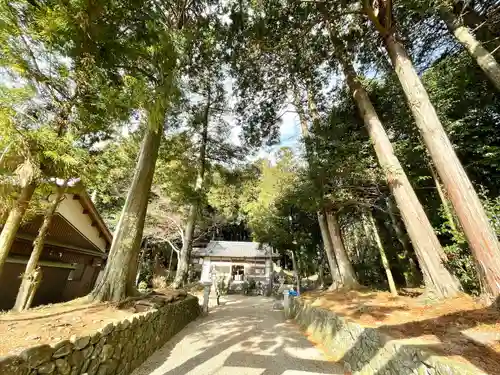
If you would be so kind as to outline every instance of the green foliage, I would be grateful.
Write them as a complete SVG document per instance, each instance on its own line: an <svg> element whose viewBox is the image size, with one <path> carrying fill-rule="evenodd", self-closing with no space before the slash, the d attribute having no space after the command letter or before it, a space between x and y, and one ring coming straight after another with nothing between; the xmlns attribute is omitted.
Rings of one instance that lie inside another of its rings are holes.
<svg viewBox="0 0 500 375"><path fill-rule="evenodd" d="M81 178L111 229L116 226L128 191L143 135L152 128L162 137L146 219L146 237L168 241L168 250L180 246L190 206L196 205L198 216L195 239L206 239L241 231L239 239L251 239L268 244L287 256L293 251L304 275L315 273L323 256L317 212L325 209L336 213L342 224L344 241L361 282L374 286L385 283L377 249L370 243L359 214L362 209L377 209L377 220L390 226L383 199L390 193L351 95L344 87L336 56L343 51L367 77L364 82L399 158L442 241L452 269L470 294L479 291L472 258L463 234L449 225L430 173L427 156L400 87L374 35L374 28L360 9L360 0L336 2L312 1L191 1L186 3L167 0L89 2L0 0L0 215L9 210L21 185L34 178L42 185L33 200L41 202L54 178ZM412 56L461 161L476 186L484 186L483 202L496 230L500 231L499 169L500 163L500 97L481 71L438 20L437 2L406 0L394 7L395 27ZM282 115L290 110L292 101L309 134L303 137L305 154L284 146L269 158L254 160L252 151L261 145L278 143ZM379 227L393 264L402 273L407 271L397 255L403 253L392 232ZM241 127L243 147L232 143L236 123ZM481 13L494 9L493 3L482 1ZM255 289L255 279L244 283L246 290ZM30 212L37 212L41 205L33 205Z"/></svg>
<svg viewBox="0 0 500 375"><path fill-rule="evenodd" d="M500 160L500 130L498 126L498 120L500 116L500 99L498 93L492 85L485 79L484 74L470 57L465 52L446 57L436 63L424 75L424 81L451 140L456 147L456 151L468 174L477 186L482 185L490 191L491 196L496 197L500 192L498 184Z"/></svg>
<svg viewBox="0 0 500 375"><path fill-rule="evenodd" d="M217 283L216 288L217 294L220 295L227 295L229 287L229 279L227 283L226 282L226 278L224 277L218 277L216 283Z"/></svg>
<svg viewBox="0 0 500 375"><path fill-rule="evenodd" d="M256 289L257 285L256 280L252 278L251 277L248 281L248 288L250 291L254 291Z"/></svg>
<svg viewBox="0 0 500 375"><path fill-rule="evenodd" d="M468 246L465 236L458 225L456 229L449 225L449 221L443 211L441 211L444 221L440 229L440 232L447 235L451 238L451 244L444 247L448 260L447 264L450 268L458 277L465 291L474 295L479 295L481 291L479 281L477 275L477 268L473 257ZM487 190L482 189L481 193L483 205L492 225L498 236L500 236L500 196L493 199L488 197Z"/></svg>
<svg viewBox="0 0 500 375"><path fill-rule="evenodd" d="M251 290L249 286L249 282L245 280L242 284L242 290L245 295L248 295Z"/></svg>
<svg viewBox="0 0 500 375"><path fill-rule="evenodd" d="M483 201L486 209L491 210L490 202L496 202L498 195L498 149L499 141L497 124L500 112L497 92L484 77L483 73L466 53L462 52L443 57L423 73L423 80L457 153L474 184L479 187L484 186L488 189L488 194L483 193ZM428 158L416 132L414 123L406 106L393 98L402 98L401 90L392 76L387 76L384 81L371 81L371 97L384 123L389 130L399 158L415 187L420 200L425 206L434 226L438 230L449 260L448 265L459 279L465 290L473 294L479 293L479 286L474 261L463 233L452 229L443 210L439 196L435 192L435 183L432 178L427 163L421 163Z"/></svg>
<svg viewBox="0 0 500 375"><path fill-rule="evenodd" d="M329 111L323 120L313 127L310 141L313 152L313 157L309 159L309 173L316 185L321 187L328 208L340 210L353 206L372 206L379 199L382 189L386 188L383 176L377 162L372 145L369 141L362 121L347 90L339 90L333 97L335 104Z"/></svg>
<svg viewBox="0 0 500 375"><path fill-rule="evenodd" d="M94 202L109 227L114 228L118 221L132 177L136 156L139 150L139 139L135 136L124 138L118 138L104 146L100 151L92 155L90 160L89 167L92 171L92 175L86 182L87 188L94 197Z"/></svg>
<svg viewBox="0 0 500 375"><path fill-rule="evenodd" d="M478 278L477 278L475 262L466 243L453 237L454 244L443 247L448 259L446 265L456 275L465 291L473 295L477 295L481 292Z"/></svg>

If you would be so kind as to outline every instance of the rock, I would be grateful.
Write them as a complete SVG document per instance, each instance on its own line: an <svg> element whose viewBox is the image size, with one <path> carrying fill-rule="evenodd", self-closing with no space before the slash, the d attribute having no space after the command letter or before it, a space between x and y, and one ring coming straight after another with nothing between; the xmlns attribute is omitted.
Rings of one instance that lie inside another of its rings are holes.
<svg viewBox="0 0 500 375"><path fill-rule="evenodd" d="M114 360L109 360L100 365L98 371L97 370L97 375L109 375L113 374L118 364L118 362Z"/></svg>
<svg viewBox="0 0 500 375"><path fill-rule="evenodd" d="M99 342L95 344L94 349L91 356L92 359L97 358L100 354L104 345L105 345L106 341L106 337L102 337L99 341Z"/></svg>
<svg viewBox="0 0 500 375"><path fill-rule="evenodd" d="M90 357L89 359L86 359L83 364L81 369L81 373L84 374L86 373L87 369L88 369L91 362L91 361Z"/></svg>
<svg viewBox="0 0 500 375"><path fill-rule="evenodd" d="M91 344L95 344L100 340L102 336L100 332L99 331L95 333L91 336L90 341Z"/></svg>
<svg viewBox="0 0 500 375"><path fill-rule="evenodd" d="M131 367L137 367L143 362L145 358L199 314L195 298L189 296L186 300L163 306L159 309L151 309L144 313L131 316L118 323L109 323L92 335L79 337L73 335L70 340L61 340L51 345L41 345L24 350L19 356L12 356L0 358L0 375L109 375L126 375L130 373Z"/></svg>
<svg viewBox="0 0 500 375"><path fill-rule="evenodd" d="M103 335L101 336L105 336L111 333L114 329L114 325L113 323L109 323L98 331Z"/></svg>
<svg viewBox="0 0 500 375"><path fill-rule="evenodd" d="M74 349L79 350L80 350L86 347L90 342L90 336L86 336L78 337L76 335L72 335L70 339L74 347Z"/></svg>
<svg viewBox="0 0 500 375"><path fill-rule="evenodd" d="M137 326L138 324L138 328L139 327L143 324L145 319L144 318L144 313L140 312L142 313L139 313L135 314L136 317L138 321Z"/></svg>
<svg viewBox="0 0 500 375"><path fill-rule="evenodd" d="M134 369L131 369L131 366L129 362L127 362L126 364L125 362L124 369L123 371L127 374L128 374Z"/></svg>
<svg viewBox="0 0 500 375"><path fill-rule="evenodd" d="M82 352L77 350L75 350L69 357L69 364L71 365L72 369L75 367L81 367L83 363L84 359L84 356Z"/></svg>
<svg viewBox="0 0 500 375"><path fill-rule="evenodd" d="M114 351L114 347L112 345L106 344L105 344L102 349L100 356L100 358L102 362L106 361L112 357Z"/></svg>
<svg viewBox="0 0 500 375"><path fill-rule="evenodd" d="M123 345L119 343L115 346L112 358L118 360L122 357L121 356Z"/></svg>
<svg viewBox="0 0 500 375"><path fill-rule="evenodd" d="M4 357L0 357L0 374L5 375L23 375L28 374L29 369L27 364L20 357L16 356L8 356Z"/></svg>
<svg viewBox="0 0 500 375"><path fill-rule="evenodd" d="M33 347L24 350L20 355L22 359L24 359L30 368L36 368L45 362L49 362L52 357L54 351L52 347L48 345L41 345Z"/></svg>
<svg viewBox="0 0 500 375"><path fill-rule="evenodd" d="M139 322L136 316L134 315L132 316L128 319L131 323L132 328L135 328L138 324Z"/></svg>
<svg viewBox="0 0 500 375"><path fill-rule="evenodd" d="M69 355L73 349L73 345L70 341L66 340L63 340L51 345L54 351L54 352L52 356L54 358L58 358Z"/></svg>
<svg viewBox="0 0 500 375"><path fill-rule="evenodd" d="M149 323L153 319L155 315L156 309L151 309L153 310L149 310L144 313L145 315L145 320Z"/></svg>
<svg viewBox="0 0 500 375"><path fill-rule="evenodd" d="M98 358L102 350L103 345L96 344L91 355L92 360L93 359Z"/></svg>
<svg viewBox="0 0 500 375"><path fill-rule="evenodd" d="M284 307L282 302L278 301L274 303L272 308L274 309L272 310L284 310Z"/></svg>
<svg viewBox="0 0 500 375"><path fill-rule="evenodd" d="M51 374L55 371L56 367L55 363L53 362L46 362L38 367L38 374L43 375Z"/></svg>
<svg viewBox="0 0 500 375"><path fill-rule="evenodd" d="M87 370L87 375L96 375L98 369L100 365L100 361L97 359L92 359Z"/></svg>
<svg viewBox="0 0 500 375"><path fill-rule="evenodd" d="M122 321L122 330L128 329L130 327L131 323L129 319L126 319Z"/></svg>
<svg viewBox="0 0 500 375"><path fill-rule="evenodd" d="M88 346L82 350L82 353L84 357L84 359L86 359L90 358L93 352L94 348L94 347L90 345Z"/></svg>
<svg viewBox="0 0 500 375"><path fill-rule="evenodd" d="M115 325L113 333L115 333L115 334L124 329L123 327L123 323L120 321L121 322L117 322Z"/></svg>
<svg viewBox="0 0 500 375"><path fill-rule="evenodd" d="M71 368L71 367L66 359L64 359L58 358L60 359L56 359L55 364L57 368L58 373L62 375L66 375L70 374Z"/></svg>

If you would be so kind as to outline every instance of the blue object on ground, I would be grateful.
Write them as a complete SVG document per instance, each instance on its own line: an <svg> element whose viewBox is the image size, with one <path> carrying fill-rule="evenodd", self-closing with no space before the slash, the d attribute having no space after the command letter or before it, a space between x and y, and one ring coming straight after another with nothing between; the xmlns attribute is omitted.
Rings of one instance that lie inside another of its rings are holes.
<svg viewBox="0 0 500 375"><path fill-rule="evenodd" d="M289 295L294 296L298 296L298 295L297 291L291 290L289 291Z"/></svg>

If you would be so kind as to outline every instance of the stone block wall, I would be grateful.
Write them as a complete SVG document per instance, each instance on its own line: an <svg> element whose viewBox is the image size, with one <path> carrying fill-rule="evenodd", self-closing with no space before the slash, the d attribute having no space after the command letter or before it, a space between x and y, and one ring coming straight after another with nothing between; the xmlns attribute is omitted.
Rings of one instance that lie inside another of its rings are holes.
<svg viewBox="0 0 500 375"><path fill-rule="evenodd" d="M29 348L17 355L0 358L0 375L128 375L174 335L190 322L197 318L200 313L198 298L188 295L184 300L179 300L145 312L135 314L124 320L114 323L110 323L91 335L79 337L74 336L69 340L64 340L52 345L42 345Z"/></svg>
<svg viewBox="0 0 500 375"><path fill-rule="evenodd" d="M487 374L467 363L463 363L422 350L421 346L414 342L392 339L375 328L370 328L348 321L329 310L312 306L299 298L294 298L291 302L290 316L309 334L314 341L321 343L328 354L345 365L346 372L355 375L449 375L453 374L468 375L484 375Z"/></svg>

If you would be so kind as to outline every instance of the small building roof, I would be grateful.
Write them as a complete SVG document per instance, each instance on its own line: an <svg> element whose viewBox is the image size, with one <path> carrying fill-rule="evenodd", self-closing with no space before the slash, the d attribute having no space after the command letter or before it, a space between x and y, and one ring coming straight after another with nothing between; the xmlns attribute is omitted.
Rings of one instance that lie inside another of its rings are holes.
<svg viewBox="0 0 500 375"><path fill-rule="evenodd" d="M79 192L73 195L73 199L78 200L84 209L84 213L88 214L92 222L92 225L95 225L106 240L110 246L113 240L113 236L94 204L91 198L87 192L83 187Z"/></svg>
<svg viewBox="0 0 500 375"><path fill-rule="evenodd" d="M272 248L267 245L256 242L223 241L210 241L206 248L193 248L192 256L199 257L205 256L214 257L246 258L265 258L270 256L275 257L279 256L277 253L272 251Z"/></svg>

